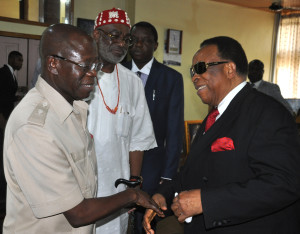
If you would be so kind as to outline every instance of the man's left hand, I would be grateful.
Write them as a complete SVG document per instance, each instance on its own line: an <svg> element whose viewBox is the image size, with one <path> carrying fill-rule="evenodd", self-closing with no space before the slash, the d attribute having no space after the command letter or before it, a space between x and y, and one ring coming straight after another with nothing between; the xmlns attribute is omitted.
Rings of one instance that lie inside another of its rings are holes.
<svg viewBox="0 0 300 234"><path fill-rule="evenodd" d="M173 203L171 206L171 208L176 216L178 217L178 221L182 223L183 222L184 222L186 218L202 213L201 193L200 189L196 189L198 190L194 190L184 191L180 193L173 199Z"/></svg>

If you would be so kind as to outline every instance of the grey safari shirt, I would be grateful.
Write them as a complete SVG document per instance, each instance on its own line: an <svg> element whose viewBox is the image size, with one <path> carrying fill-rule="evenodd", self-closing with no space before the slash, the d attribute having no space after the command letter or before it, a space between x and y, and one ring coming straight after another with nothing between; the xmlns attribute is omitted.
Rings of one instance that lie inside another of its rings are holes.
<svg viewBox="0 0 300 234"><path fill-rule="evenodd" d="M96 197L97 185L97 178L96 159L92 137L86 127L88 105L82 101L74 101L73 106L68 103L63 97L44 80L39 76L36 86L26 95L13 112L7 124L4 145L4 169L8 186L7 191L7 213L3 226L3 233L44 233L80 233L84 234L96 232L93 224L78 228L73 228L62 213L78 205L83 199Z"/></svg>

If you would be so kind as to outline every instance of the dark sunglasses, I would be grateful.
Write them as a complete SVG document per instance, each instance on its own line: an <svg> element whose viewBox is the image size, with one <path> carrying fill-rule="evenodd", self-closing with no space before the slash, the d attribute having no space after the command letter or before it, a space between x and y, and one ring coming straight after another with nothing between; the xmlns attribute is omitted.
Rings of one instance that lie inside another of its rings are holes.
<svg viewBox="0 0 300 234"><path fill-rule="evenodd" d="M101 70L103 64L98 62L95 62L88 65L78 63L63 57L56 55L49 55L52 57L63 60L67 62L71 63L80 67L81 69L82 67L83 72L87 73L88 72L94 70L98 72L100 70Z"/></svg>
<svg viewBox="0 0 300 234"><path fill-rule="evenodd" d="M221 64L228 63L228 61L221 61L219 62L210 62L212 63L199 62L194 65L190 68L190 73L192 78L195 74L202 74L206 72L208 67L217 65Z"/></svg>

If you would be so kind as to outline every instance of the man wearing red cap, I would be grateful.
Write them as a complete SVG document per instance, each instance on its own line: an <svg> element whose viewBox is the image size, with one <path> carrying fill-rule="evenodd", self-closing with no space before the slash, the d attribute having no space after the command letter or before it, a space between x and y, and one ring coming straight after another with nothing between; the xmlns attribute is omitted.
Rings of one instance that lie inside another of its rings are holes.
<svg viewBox="0 0 300 234"><path fill-rule="evenodd" d="M115 179L122 178L134 180L139 180L144 150L148 150L157 146L155 138L151 119L145 97L143 85L140 79L132 72L119 63L124 59L128 49L132 42L130 34L130 21L125 11L113 8L113 9L100 12L95 21L95 25L93 35L98 47L99 59L103 63L103 67L97 76L97 83L95 90L92 94L89 108L88 125L89 131L93 134L96 150L98 169L98 197L108 196L116 193L125 190L125 186L121 185L117 188L114 187ZM127 229L128 217L127 211L123 210L97 223L97 233L104 233L121 234L126 233Z"/></svg>

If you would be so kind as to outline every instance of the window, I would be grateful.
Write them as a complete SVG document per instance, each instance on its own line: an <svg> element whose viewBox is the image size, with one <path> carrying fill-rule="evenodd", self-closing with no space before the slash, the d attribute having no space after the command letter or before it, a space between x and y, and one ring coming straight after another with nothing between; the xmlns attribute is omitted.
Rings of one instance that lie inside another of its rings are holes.
<svg viewBox="0 0 300 234"><path fill-rule="evenodd" d="M284 98L295 99L300 99L300 40L299 42L300 34L300 14L294 13L283 13L281 17L278 34L278 38L275 69L274 78L274 83L277 83L280 87L282 94Z"/></svg>
<svg viewBox="0 0 300 234"><path fill-rule="evenodd" d="M73 16L73 0L0 0L0 16L4 17L17 19L30 21L51 24L58 23L62 23L73 24L72 14Z"/></svg>

